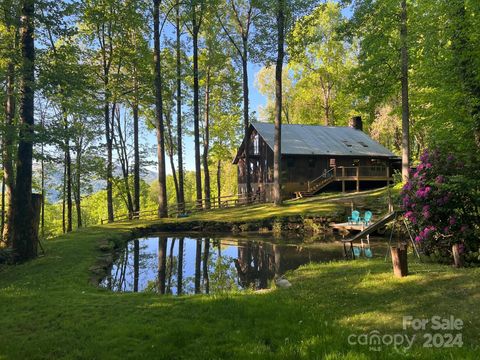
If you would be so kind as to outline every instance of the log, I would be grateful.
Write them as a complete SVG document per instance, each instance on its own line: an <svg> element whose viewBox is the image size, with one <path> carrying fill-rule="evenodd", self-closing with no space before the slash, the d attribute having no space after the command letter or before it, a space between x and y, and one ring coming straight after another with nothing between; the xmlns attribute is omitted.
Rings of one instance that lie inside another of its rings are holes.
<svg viewBox="0 0 480 360"><path fill-rule="evenodd" d="M391 252L394 275L398 277L404 277L408 275L407 251L406 244L401 244L398 246L391 246Z"/></svg>
<svg viewBox="0 0 480 360"><path fill-rule="evenodd" d="M463 267L463 261L460 252L459 248L459 244L455 244L453 245L452 246L452 253L454 261L454 266L458 268Z"/></svg>

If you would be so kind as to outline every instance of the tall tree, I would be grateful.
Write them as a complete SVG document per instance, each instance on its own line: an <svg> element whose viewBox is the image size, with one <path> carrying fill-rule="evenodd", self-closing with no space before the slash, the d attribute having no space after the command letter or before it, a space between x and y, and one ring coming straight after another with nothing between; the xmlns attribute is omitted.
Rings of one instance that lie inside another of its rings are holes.
<svg viewBox="0 0 480 360"><path fill-rule="evenodd" d="M35 0L22 0L21 7L20 47L22 55L20 81L20 127L17 160L17 170L14 215L14 232L12 245L18 260L26 260L37 256L38 235L35 227L32 200L32 166L34 123L35 54L34 33Z"/></svg>
<svg viewBox="0 0 480 360"><path fill-rule="evenodd" d="M115 60L117 56L117 43L122 27L120 21L122 14L122 4L117 0L94 0L83 3L83 12L82 21L87 38L98 48L100 68L99 77L102 83L103 101L104 132L106 147L106 167L105 172L107 203L108 222L114 222L113 192L113 133L112 118L111 114L114 113L114 99L112 98L113 76L112 72ZM94 57L98 54L94 53Z"/></svg>
<svg viewBox="0 0 480 360"><path fill-rule="evenodd" d="M205 0L190 0L191 23L191 27L190 31L192 36L193 58L193 102L194 124L194 136L196 184L195 182L197 207L202 207L202 190L201 167L200 136L200 132L199 128L200 120L199 95L200 90L199 85L198 53L198 40L205 10Z"/></svg>
<svg viewBox="0 0 480 360"><path fill-rule="evenodd" d="M317 1L313 0L306 1L294 0L273 0L254 4L259 8L258 17L255 27L256 31L255 35L256 51L255 59L268 65L273 62L275 63L275 110L274 153L274 167L273 202L277 205L282 205L281 190L282 175L281 166L281 143L282 109L282 84L283 66L285 58L285 44L286 36L289 32L297 19L310 11ZM270 41L274 38L275 42Z"/></svg>
<svg viewBox="0 0 480 360"><path fill-rule="evenodd" d="M160 0L153 0L153 7L154 33L154 69L155 101L155 112L156 124L155 122L157 141L157 149L158 171L159 192L158 203L159 203L158 214L160 218L168 216L167 207L166 179L165 160L164 126L163 111L162 88L161 60L160 57Z"/></svg>
<svg viewBox="0 0 480 360"><path fill-rule="evenodd" d="M6 74L6 88L4 132L2 141L3 177L4 191L2 191L2 198L7 202L4 205L6 211L2 213L2 219L6 219L3 224L2 235L3 239L7 246L12 245L14 206L14 191L15 187L14 164L15 130L16 100L15 91L17 57L18 46L19 16L18 17L19 6L10 1L3 1L2 12L4 15L4 21L7 32L7 39L11 49L8 55L8 59Z"/></svg>
<svg viewBox="0 0 480 360"><path fill-rule="evenodd" d="M217 18L221 25L226 35L233 47L241 63L242 73L243 105L243 120L244 130L245 148L249 150L249 138L247 135L250 122L249 117L249 95L248 72L249 53L251 28L252 28L256 10L254 6L254 1L250 0L227 0L225 3L225 9L222 9L222 14L217 13ZM250 169L249 152L245 151L246 181L246 192L249 197L252 191L251 184L251 176Z"/></svg>
<svg viewBox="0 0 480 360"><path fill-rule="evenodd" d="M177 200L178 210L182 212L184 211L185 196L184 193L184 176L183 153L183 138L182 109L182 64L181 60L182 56L181 47L181 40L182 28L180 14L180 1L177 0L175 8L175 28L176 40L175 44L176 54L176 118L177 122L176 126L177 132L177 150L178 172L178 195Z"/></svg>
<svg viewBox="0 0 480 360"><path fill-rule="evenodd" d="M410 137L409 133L410 123L409 93L408 86L408 59L407 22L407 0L401 0L401 25L400 29L401 51L401 71L402 115L402 177L404 181L407 181L409 177L410 163Z"/></svg>
<svg viewBox="0 0 480 360"><path fill-rule="evenodd" d="M273 196L274 205L282 205L281 184L281 177L282 173L281 168L281 136L282 114L282 80L284 56L285 30L285 0L277 0L277 55L275 73L275 114L274 151L274 173Z"/></svg>

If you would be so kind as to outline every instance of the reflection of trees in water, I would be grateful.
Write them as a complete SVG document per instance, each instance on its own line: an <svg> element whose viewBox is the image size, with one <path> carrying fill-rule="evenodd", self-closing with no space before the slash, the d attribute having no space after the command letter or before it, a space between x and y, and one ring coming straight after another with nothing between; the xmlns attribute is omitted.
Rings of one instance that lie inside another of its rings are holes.
<svg viewBox="0 0 480 360"><path fill-rule="evenodd" d="M178 261L177 272L177 294L180 295L183 293L183 286L184 288L183 281L183 275L184 267L183 269L184 250L184 238L180 238L179 241Z"/></svg>
<svg viewBox="0 0 480 360"><path fill-rule="evenodd" d="M274 252L272 252L272 246L271 244L248 241L245 243L238 246L238 258L233 260L237 271L239 285L243 288L260 289L268 288L268 281L273 278L275 271L275 259Z"/></svg>
<svg viewBox="0 0 480 360"><path fill-rule="evenodd" d="M119 254L110 276L104 282L107 288L116 291L150 291L167 294L202 293L235 291L241 288L250 289L260 289L267 288L279 265L275 263L276 257L275 245L253 241L248 241L233 245L237 247L237 258L229 256L222 251L222 242L217 239L192 239L195 243L192 256L188 258L194 264L186 265L194 268L194 273L190 276L185 277L186 253L184 238L167 238L161 236L144 242L137 240L131 241ZM156 250L151 250L152 240L155 244ZM140 284L141 279L148 280L147 284ZM223 243L223 247L231 245Z"/></svg>
<svg viewBox="0 0 480 360"><path fill-rule="evenodd" d="M203 256L203 278L202 285L203 289L206 294L209 294L210 289L209 286L209 263L210 243L210 239L207 238L203 240L204 245Z"/></svg>
<svg viewBox="0 0 480 360"><path fill-rule="evenodd" d="M137 292L139 286L140 270L151 268L151 267L155 261L155 254L146 252L148 244L143 244L138 240L128 242L124 249L119 254L106 281L107 282L106 286L109 290L118 291L133 291Z"/></svg>
<svg viewBox="0 0 480 360"><path fill-rule="evenodd" d="M201 293L200 292L200 287L201 267L201 250L202 240L197 238L196 242L196 246L195 267L194 285L195 284L194 290L195 294Z"/></svg>
<svg viewBox="0 0 480 360"><path fill-rule="evenodd" d="M166 264L167 242L168 238L160 237L158 239L158 264L157 291L161 294L165 294L166 276Z"/></svg>
<svg viewBox="0 0 480 360"><path fill-rule="evenodd" d="M184 284L186 293L216 293L236 290L238 288L236 284L236 272L233 266L233 258L222 254L220 241L207 238L202 240L196 240L195 267L195 272L193 276L185 278Z"/></svg>

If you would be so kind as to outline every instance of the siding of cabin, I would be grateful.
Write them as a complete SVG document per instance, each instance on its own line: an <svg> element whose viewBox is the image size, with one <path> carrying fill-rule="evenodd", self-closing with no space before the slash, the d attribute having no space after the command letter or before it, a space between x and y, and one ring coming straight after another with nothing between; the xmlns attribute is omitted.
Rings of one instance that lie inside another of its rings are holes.
<svg viewBox="0 0 480 360"><path fill-rule="evenodd" d="M307 190L308 186L308 182L313 180L331 169L330 165L333 158L337 168L359 166L361 167L372 166L392 167L389 158L360 156L308 155L294 155L282 154L282 194L283 198L291 198L295 192ZM255 140L257 132L254 128L251 133L249 152L251 175L252 192L265 191L266 199L268 201L272 200L273 178L273 151L266 143L261 136L258 136L258 149L255 144ZM238 192L241 194L246 193L246 183L244 153L243 151L238 162Z"/></svg>

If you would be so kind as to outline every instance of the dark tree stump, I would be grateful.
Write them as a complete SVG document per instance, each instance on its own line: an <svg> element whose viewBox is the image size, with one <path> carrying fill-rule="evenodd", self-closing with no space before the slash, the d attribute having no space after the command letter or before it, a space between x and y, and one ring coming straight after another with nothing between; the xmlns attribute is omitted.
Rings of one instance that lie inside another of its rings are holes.
<svg viewBox="0 0 480 360"><path fill-rule="evenodd" d="M452 253L454 261L454 266L458 268L463 267L463 262L459 249L459 244L456 244L452 245Z"/></svg>
<svg viewBox="0 0 480 360"><path fill-rule="evenodd" d="M398 277L403 277L408 275L407 251L406 244L401 244L396 247L391 247L391 252L394 275Z"/></svg>

